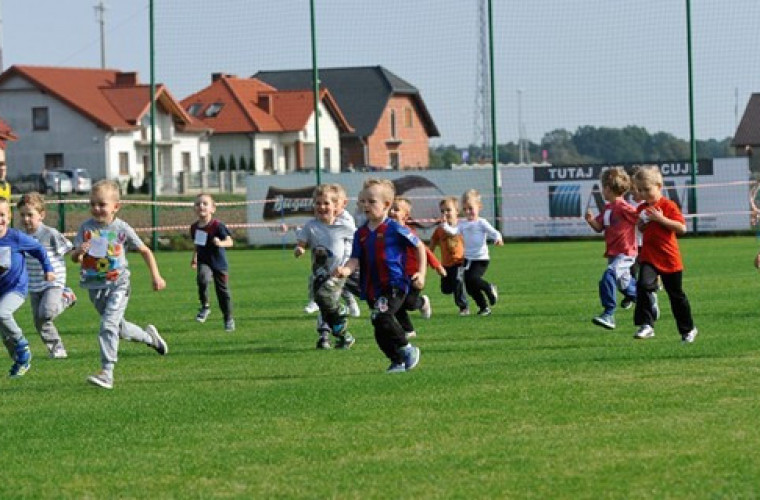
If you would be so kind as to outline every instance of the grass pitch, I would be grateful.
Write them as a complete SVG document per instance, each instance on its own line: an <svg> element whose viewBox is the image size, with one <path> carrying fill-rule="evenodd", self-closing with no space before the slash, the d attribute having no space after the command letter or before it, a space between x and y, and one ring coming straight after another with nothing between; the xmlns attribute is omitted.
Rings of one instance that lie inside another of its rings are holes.
<svg viewBox="0 0 760 500"><path fill-rule="evenodd" d="M375 345L366 308L349 326L358 341L351 351L316 351L313 318L301 313L306 297L307 259L294 260L289 250L237 250L230 253L237 332L225 334L217 306L206 324L195 323L197 300L189 252L159 253L157 258L169 288L153 293L143 262L132 254L133 292L127 316L132 322L156 324L171 346L164 358L142 345L122 342L113 392L86 385L86 376L98 370L97 316L83 291L78 304L57 321L71 358L47 360L25 305L17 316L36 354L30 372L21 380L0 379L3 480L0 498L757 498L760 494L760 432L758 426L760 375L760 313L757 308L758 274L751 266L758 243L751 237L682 239L686 269L684 283L700 333L694 345L681 345L664 292L660 301L663 313L654 339L635 342L631 311L617 311L618 329L611 332L592 325L591 318L599 312L597 283L604 267L602 242L511 243L492 250L492 263L486 277L500 286L500 298L491 317L459 317L451 297L439 294L437 277L430 273L427 288L435 312L428 322L414 316L422 357L418 368L406 374L385 375L386 361Z"/></svg>

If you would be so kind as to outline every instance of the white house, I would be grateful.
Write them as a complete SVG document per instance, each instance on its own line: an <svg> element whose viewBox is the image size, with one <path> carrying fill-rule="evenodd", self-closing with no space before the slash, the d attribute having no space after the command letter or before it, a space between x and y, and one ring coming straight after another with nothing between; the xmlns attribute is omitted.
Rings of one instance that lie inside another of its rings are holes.
<svg viewBox="0 0 760 500"><path fill-rule="evenodd" d="M112 70L14 65L0 75L0 113L17 134L19 140L7 149L7 163L25 174L60 168L86 168L95 180L103 178L116 179L125 186L131 181L134 186L140 186L151 177L150 130L150 86L138 83L137 73ZM157 193L177 192L180 171L190 175L207 169L210 129L187 114L164 86L159 84L155 88L156 112L156 159Z"/></svg>
<svg viewBox="0 0 760 500"><path fill-rule="evenodd" d="M329 172L340 172L340 133L353 131L330 92L325 89L320 90L319 115L320 152L317 152L313 90L306 89L281 91L254 78L243 79L230 75L214 73L210 85L182 100L182 106L189 115L201 121L215 131L210 140L211 156L217 168L222 162L228 169L231 158L237 170L247 170L257 174L284 173L314 169L318 153L322 169Z"/></svg>

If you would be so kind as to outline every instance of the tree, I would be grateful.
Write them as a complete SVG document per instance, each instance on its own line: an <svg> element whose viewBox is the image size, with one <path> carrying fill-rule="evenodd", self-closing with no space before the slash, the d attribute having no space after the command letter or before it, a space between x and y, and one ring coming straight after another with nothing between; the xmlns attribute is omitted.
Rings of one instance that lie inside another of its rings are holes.
<svg viewBox="0 0 760 500"><path fill-rule="evenodd" d="M213 172L214 171L216 170L216 166L212 155L209 158L209 170Z"/></svg>
<svg viewBox="0 0 760 500"><path fill-rule="evenodd" d="M230 154L229 159L228 167L230 171L234 171L237 170L237 166L235 158L232 154Z"/></svg>
<svg viewBox="0 0 760 500"><path fill-rule="evenodd" d="M226 171L227 169L226 161L224 157L220 155L218 165L218 170L221 172Z"/></svg>

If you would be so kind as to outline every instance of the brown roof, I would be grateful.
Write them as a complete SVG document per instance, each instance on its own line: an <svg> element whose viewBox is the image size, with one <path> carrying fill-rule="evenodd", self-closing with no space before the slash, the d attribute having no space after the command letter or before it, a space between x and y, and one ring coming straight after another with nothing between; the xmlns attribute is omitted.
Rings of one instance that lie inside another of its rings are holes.
<svg viewBox="0 0 760 500"><path fill-rule="evenodd" d="M753 93L747 105L732 142L732 145L736 147L749 146L760 146L760 93Z"/></svg>
<svg viewBox="0 0 760 500"><path fill-rule="evenodd" d="M195 105L194 116L213 129L217 133L280 132L300 131L304 129L314 110L313 92L308 90L288 91L280 91L255 78L240 78L230 75L214 74L209 86L189 96L181 101L183 107L188 110ZM352 127L348 123L330 93L325 89L319 93L323 103L334 117L341 131L353 131ZM207 111L214 104L223 106L215 116L207 116Z"/></svg>
<svg viewBox="0 0 760 500"><path fill-rule="evenodd" d="M23 78L42 90L57 98L104 129L113 130L131 130L138 127L140 120L150 111L150 86L137 83L137 74L106 69L26 66L14 65L0 75L0 83L14 76ZM172 114L180 129L207 129L203 125L186 114L163 85L159 84L155 88L156 102L167 112Z"/></svg>

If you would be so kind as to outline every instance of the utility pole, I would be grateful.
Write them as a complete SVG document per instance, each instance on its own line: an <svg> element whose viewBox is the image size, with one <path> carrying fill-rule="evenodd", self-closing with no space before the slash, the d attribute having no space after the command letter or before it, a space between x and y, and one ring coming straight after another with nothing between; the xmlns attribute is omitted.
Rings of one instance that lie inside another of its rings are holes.
<svg viewBox="0 0 760 500"><path fill-rule="evenodd" d="M518 152L519 164L525 164L530 162L530 155L528 149L527 140L522 115L522 89L517 89L518 109Z"/></svg>
<svg viewBox="0 0 760 500"><path fill-rule="evenodd" d="M97 21L100 25L100 49L101 69L106 69L106 60L105 37L105 12L106 8L104 4L103 0L99 0L98 4L94 8L97 17Z"/></svg>

